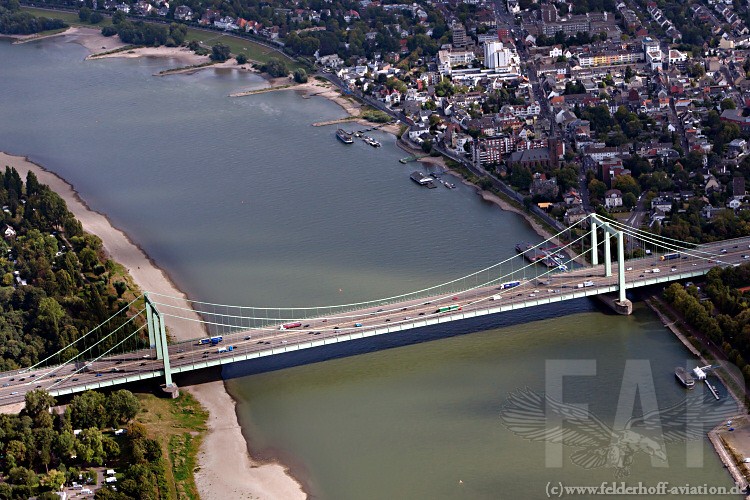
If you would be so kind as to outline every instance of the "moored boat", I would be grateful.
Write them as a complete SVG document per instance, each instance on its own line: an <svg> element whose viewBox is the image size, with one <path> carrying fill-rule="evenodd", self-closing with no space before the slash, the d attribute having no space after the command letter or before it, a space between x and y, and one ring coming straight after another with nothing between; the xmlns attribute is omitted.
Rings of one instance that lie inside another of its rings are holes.
<svg viewBox="0 0 750 500"><path fill-rule="evenodd" d="M694 388L695 382L693 378L687 370L683 367L675 367L675 375L678 380L684 387L689 388Z"/></svg>
<svg viewBox="0 0 750 500"><path fill-rule="evenodd" d="M336 137L340 140L346 144L352 144L353 140L352 135L343 130L344 129L339 128L336 132Z"/></svg>

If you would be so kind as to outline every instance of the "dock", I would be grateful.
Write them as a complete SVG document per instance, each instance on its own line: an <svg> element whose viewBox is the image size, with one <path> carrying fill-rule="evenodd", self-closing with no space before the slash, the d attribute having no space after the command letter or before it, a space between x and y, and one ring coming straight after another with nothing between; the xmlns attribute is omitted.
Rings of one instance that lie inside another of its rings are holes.
<svg viewBox="0 0 750 500"><path fill-rule="evenodd" d="M426 176L422 173L417 171L415 171L410 174L410 179L421 186L429 187L427 188L432 189L438 187L434 182L433 178Z"/></svg>
<svg viewBox="0 0 750 500"><path fill-rule="evenodd" d="M719 394L717 392L715 387L706 379L704 379L704 382L716 400L719 400L720 398Z"/></svg>

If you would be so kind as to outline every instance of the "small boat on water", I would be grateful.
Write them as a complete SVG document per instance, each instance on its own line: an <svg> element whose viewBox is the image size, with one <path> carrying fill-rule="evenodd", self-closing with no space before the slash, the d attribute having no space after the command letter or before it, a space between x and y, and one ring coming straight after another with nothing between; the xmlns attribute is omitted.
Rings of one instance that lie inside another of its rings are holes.
<svg viewBox="0 0 750 500"><path fill-rule="evenodd" d="M354 136L358 138L361 138L363 135L364 134L360 131L356 131L358 132L355 132Z"/></svg>
<svg viewBox="0 0 750 500"><path fill-rule="evenodd" d="M368 144L374 147L381 147L381 143L373 138L368 136L364 136L363 140Z"/></svg>
<svg viewBox="0 0 750 500"><path fill-rule="evenodd" d="M694 379L687 370L683 367L675 367L675 375L679 382L685 387L689 389L694 387L695 383Z"/></svg>
<svg viewBox="0 0 750 500"><path fill-rule="evenodd" d="M451 189L455 189L456 187L456 185L452 183L445 181L444 182L445 187Z"/></svg>
<svg viewBox="0 0 750 500"><path fill-rule="evenodd" d="M336 132L336 137L341 141L346 144L352 144L353 140L352 135L343 130L344 129L339 128Z"/></svg>

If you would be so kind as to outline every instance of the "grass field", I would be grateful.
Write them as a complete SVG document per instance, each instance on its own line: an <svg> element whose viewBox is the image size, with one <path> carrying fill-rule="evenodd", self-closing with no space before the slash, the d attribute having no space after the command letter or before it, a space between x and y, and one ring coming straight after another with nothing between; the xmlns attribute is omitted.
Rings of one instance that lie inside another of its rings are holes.
<svg viewBox="0 0 750 500"><path fill-rule="evenodd" d="M186 391L182 391L178 399L163 399L150 394L137 394L143 408L135 420L147 426L149 437L159 441L166 455L165 459L169 465L166 471L171 498L184 499L200 499L194 481L193 473L197 465L197 454L205 431L208 412Z"/></svg>
<svg viewBox="0 0 750 500"><path fill-rule="evenodd" d="M222 43L229 46L233 55L243 54L250 60L265 63L272 57L276 57L285 61L292 72L296 68L304 68L304 66L287 58L273 49L248 39L238 38L224 33L188 28L186 42L197 40L208 50L217 43ZM26 7L21 9L37 16L61 19L71 26L78 26L99 29L104 26L111 25L111 18L105 16L103 21L95 25L81 22L76 12L55 11ZM44 32L39 35L48 35L54 32Z"/></svg>
<svg viewBox="0 0 750 500"><path fill-rule="evenodd" d="M94 25L80 21L78 14L75 12L59 11L55 11L26 7L22 7L22 10L30 13L38 17L45 17L53 19L60 19L72 26L81 26L95 29L99 29L103 26L111 25L111 19L105 16L103 20L98 24ZM40 34L48 34L46 32Z"/></svg>

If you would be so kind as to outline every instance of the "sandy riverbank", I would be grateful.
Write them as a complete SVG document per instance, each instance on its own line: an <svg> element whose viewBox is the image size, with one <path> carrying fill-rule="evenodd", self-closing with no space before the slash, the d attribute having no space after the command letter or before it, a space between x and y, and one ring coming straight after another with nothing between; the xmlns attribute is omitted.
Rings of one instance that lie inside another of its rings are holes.
<svg viewBox="0 0 750 500"><path fill-rule="evenodd" d="M271 499L306 498L300 486L280 464L262 464L252 461L234 409L234 402L226 391L223 382L218 381L198 387L191 391L210 414L207 433L204 439L198 459L200 474L196 474L196 485L202 498L240 498ZM65 200L69 209L81 222L85 230L100 237L105 249L112 258L126 267L141 290L161 293L175 298L164 301L179 307L190 307L185 296L153 261L121 231L113 227L107 217L91 210L65 180L24 158L0 153L0 166L13 166L24 178L29 170L33 170L41 182L47 184ZM93 53L115 50L124 46L117 37L105 37L96 29L72 28L59 35L62 40L80 44ZM108 57L162 57L178 60L181 65L202 64L207 58L175 48L162 47L118 53ZM198 321L183 321L179 327L170 327L170 334L177 340L203 337L205 332ZM237 64L233 59L224 65ZM232 474L226 474L231 464Z"/></svg>
<svg viewBox="0 0 750 500"><path fill-rule="evenodd" d="M196 484L203 500L252 499L279 499L290 500L303 499L307 497L300 486L279 463L267 463L261 464L251 458L236 415L235 402L228 394L222 381L214 381L204 382L188 379L189 385L185 388L194 395L209 412L208 430L198 455L199 470L195 472Z"/></svg>
<svg viewBox="0 0 750 500"><path fill-rule="evenodd" d="M9 155L0 151L0 165L14 167L25 180L28 171L33 171L41 183L46 184L66 201L68 208L82 224L84 230L101 238L106 253L113 259L125 267L141 290L160 294L171 297L168 302L178 307L191 308L185 296L174 284L165 273L154 264L138 246L131 241L125 233L114 227L106 216L90 209L80 197L73 187L62 178L23 157ZM186 321L184 325L170 327L170 334L177 340L187 340L201 337L206 333L198 321ZM195 312L189 316L194 320L201 319Z"/></svg>
<svg viewBox="0 0 750 500"><path fill-rule="evenodd" d="M234 409L235 404L224 388L223 382L216 381L188 388L210 413L208 428L198 460L200 471L196 476L196 484L202 498L209 499L245 498L264 499L281 499L306 498L300 486L280 464L259 464L252 461ZM41 182L48 185L66 201L68 208L82 224L84 230L101 238L105 250L111 258L126 267L136 283L142 290L156 292L175 297L169 302L179 307L190 307L184 295L154 262L120 230L114 227L106 216L90 209L70 184L60 177L23 157L9 155L0 151L0 166L14 167L25 180L28 171L33 171ZM171 335L179 340L193 339L204 336L205 332L198 322L187 321L183 328L170 328ZM199 319L198 315L193 313L195 319Z"/></svg>

